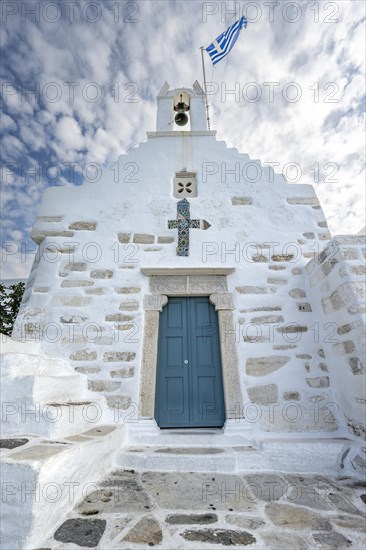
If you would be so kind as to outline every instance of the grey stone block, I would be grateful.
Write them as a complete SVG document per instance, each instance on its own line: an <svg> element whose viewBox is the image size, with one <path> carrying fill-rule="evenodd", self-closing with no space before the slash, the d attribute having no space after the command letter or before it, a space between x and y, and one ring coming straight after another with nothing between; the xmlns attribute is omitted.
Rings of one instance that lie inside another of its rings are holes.
<svg viewBox="0 0 366 550"><path fill-rule="evenodd" d="M147 546L152 546L159 545L162 541L163 536L162 531L159 524L156 519L152 516L146 516L136 523L136 524L123 539L125 541Z"/></svg>
<svg viewBox="0 0 366 550"><path fill-rule="evenodd" d="M287 401L291 401L293 400L298 401L301 399L301 395L299 392L295 391L287 391L289 392L284 392L283 397L283 399Z"/></svg>
<svg viewBox="0 0 366 550"><path fill-rule="evenodd" d="M69 262L63 267L63 271L86 271L87 269L87 263L85 262Z"/></svg>
<svg viewBox="0 0 366 550"><path fill-rule="evenodd" d="M94 285L94 281L86 280L71 280L67 279L63 281L62 282L61 287L64 288L83 287L93 286Z"/></svg>
<svg viewBox="0 0 366 550"><path fill-rule="evenodd" d="M98 544L105 530L107 524L106 520L96 519L84 519L76 518L66 520L57 530L54 536L55 540L60 542L76 544L78 546L91 548L95 548Z"/></svg>
<svg viewBox="0 0 366 550"><path fill-rule="evenodd" d="M172 514L167 516L165 520L167 524L177 525L200 524L209 524L214 523L218 521L218 515L210 513L205 514Z"/></svg>
<svg viewBox="0 0 366 550"><path fill-rule="evenodd" d="M100 392L111 392L116 390L121 386L121 382L115 382L107 380L89 380L88 383L88 387L91 391Z"/></svg>
<svg viewBox="0 0 366 550"><path fill-rule="evenodd" d="M30 238L37 244L41 244L46 237L58 237L69 238L74 236L74 232L73 231L61 230L40 230L35 228L31 231Z"/></svg>
<svg viewBox="0 0 366 550"><path fill-rule="evenodd" d="M59 306L80 307L84 307L90 304L92 298L88 297L73 296L63 295L54 295L52 299L51 304L55 306Z"/></svg>
<svg viewBox="0 0 366 550"><path fill-rule="evenodd" d="M352 340L349 340L335 344L333 344L333 350L336 355L340 356L352 353L355 349L355 345L353 341Z"/></svg>
<svg viewBox="0 0 366 550"><path fill-rule="evenodd" d="M209 544L228 546L233 546L242 547L256 543L256 538L248 532L244 531L238 531L226 529L202 529L200 530L186 530L181 535L186 541L204 543L205 547Z"/></svg>
<svg viewBox="0 0 366 550"><path fill-rule="evenodd" d="M355 275L360 275L364 276L366 273L366 266L364 265L357 265L355 266L350 266L349 270L350 270L351 273Z"/></svg>
<svg viewBox="0 0 366 550"><path fill-rule="evenodd" d="M319 240L330 240L332 238L330 232L328 231L323 233L318 233L318 236Z"/></svg>
<svg viewBox="0 0 366 550"><path fill-rule="evenodd" d="M250 376L264 376L269 374L281 368L290 360L290 356L279 356L275 355L273 356L253 358L248 358L246 362L246 373Z"/></svg>
<svg viewBox="0 0 366 550"><path fill-rule="evenodd" d="M302 298L306 297L306 294L304 290L297 288L293 289L292 288L289 292L290 297L295 298Z"/></svg>
<svg viewBox="0 0 366 550"><path fill-rule="evenodd" d="M135 359L136 354L134 352L122 351L119 351L115 352L105 352L103 356L103 361L106 362L129 362Z"/></svg>
<svg viewBox="0 0 366 550"><path fill-rule="evenodd" d="M232 197L231 201L233 206L242 205L250 205L253 203L253 199L250 197Z"/></svg>
<svg viewBox="0 0 366 550"><path fill-rule="evenodd" d="M75 367L74 371L79 372L85 374L95 374L101 371L101 367L97 366L81 366L79 367Z"/></svg>
<svg viewBox="0 0 366 550"><path fill-rule="evenodd" d="M280 315L269 315L265 316L261 316L255 317L251 319L251 323L260 324L279 323L284 322L284 318Z"/></svg>
<svg viewBox="0 0 366 550"><path fill-rule="evenodd" d="M246 335L243 337L243 341L247 343L262 343L269 342L269 337L256 335Z"/></svg>
<svg viewBox="0 0 366 550"><path fill-rule="evenodd" d="M278 386L274 384L267 384L269 385L257 386L248 388L248 394L250 401L255 403L259 405L263 405L267 403L277 403L279 399Z"/></svg>
<svg viewBox="0 0 366 550"><path fill-rule="evenodd" d="M265 525L265 521L258 517L249 517L238 515L231 515L233 514L225 516L225 520L227 524L238 526L236 527L247 529L254 530L264 525Z"/></svg>
<svg viewBox="0 0 366 550"><path fill-rule="evenodd" d="M236 512L249 512L256 510L257 506L254 499L247 498L245 492L242 478L232 473L228 475L216 472L214 474L210 473L170 472L143 472L141 478L144 489L153 495L158 508L172 511L179 510L179 514L184 510L205 512L203 511L214 512L212 507L227 512L231 508ZM243 498L237 498L236 487L242 488ZM223 499L222 497L221 486L228 487ZM230 492L229 488L234 490Z"/></svg>
<svg viewBox="0 0 366 550"><path fill-rule="evenodd" d="M328 368L326 364L322 362L321 361L318 365L318 367L321 371L326 372L328 372Z"/></svg>
<svg viewBox="0 0 366 550"><path fill-rule="evenodd" d="M286 285L288 283L287 279L285 279L269 277L268 279L267 277L267 282L270 284L282 285Z"/></svg>
<svg viewBox="0 0 366 550"><path fill-rule="evenodd" d="M88 319L88 317L77 315L65 315L61 317L60 318L60 322L64 324L80 324L86 322Z"/></svg>
<svg viewBox="0 0 366 550"><path fill-rule="evenodd" d="M29 439L22 438L8 438L6 439L1 439L0 442L0 449L13 449L24 445L28 443Z"/></svg>
<svg viewBox="0 0 366 550"><path fill-rule="evenodd" d="M95 279L109 279L113 277L113 271L108 269L98 269L96 270L92 270L90 274L91 277Z"/></svg>
<svg viewBox="0 0 366 550"><path fill-rule="evenodd" d="M244 287L236 287L235 290L240 294L272 294L276 292L276 289L272 287L247 286L242 286Z"/></svg>
<svg viewBox="0 0 366 550"><path fill-rule="evenodd" d="M135 311L139 310L139 302L122 302L119 307L120 310L123 311Z"/></svg>
<svg viewBox="0 0 366 550"><path fill-rule="evenodd" d="M139 244L153 244L155 240L155 236L154 235L146 234L134 234L133 241L134 243Z"/></svg>
<svg viewBox="0 0 366 550"><path fill-rule="evenodd" d="M352 541L348 538L347 538L342 534L332 531L334 532L325 531L327 532L317 532L313 534L314 539L317 545L317 547L326 550L344 550L347 548L352 546Z"/></svg>
<svg viewBox="0 0 366 550"><path fill-rule="evenodd" d="M42 222L48 223L52 222L50 223L58 222L62 221L63 217L62 215L58 216L38 216L36 217L36 221L39 222L44 223Z"/></svg>
<svg viewBox="0 0 366 550"><path fill-rule="evenodd" d="M296 304L299 311L304 312L311 312L312 310L311 305L309 303L301 302Z"/></svg>
<svg viewBox="0 0 366 550"><path fill-rule="evenodd" d="M79 221L73 223L69 225L69 229L74 230L84 230L93 231L96 229L97 223L92 221Z"/></svg>
<svg viewBox="0 0 366 550"><path fill-rule="evenodd" d="M116 293L121 294L131 294L138 293L142 290L141 289L140 287L120 287L114 289Z"/></svg>
<svg viewBox="0 0 366 550"><path fill-rule="evenodd" d="M263 540L265 545L263 548L267 549L280 550L309 550L309 546L307 542L301 537L293 534L287 531L285 533L281 533L277 531L266 531L260 534Z"/></svg>
<svg viewBox="0 0 366 550"><path fill-rule="evenodd" d="M138 326L134 323L128 323L126 324L118 324L114 326L114 329L120 331L126 331L135 329Z"/></svg>
<svg viewBox="0 0 366 550"><path fill-rule="evenodd" d="M87 349L78 350L74 352L70 355L70 360L77 361L92 361L96 359L97 357L97 352L93 350L89 349L85 348Z"/></svg>
<svg viewBox="0 0 366 550"><path fill-rule="evenodd" d="M134 376L135 372L135 368L133 367L127 367L125 368L118 369L116 370L112 370L109 375L113 378L130 378Z"/></svg>
<svg viewBox="0 0 366 550"><path fill-rule="evenodd" d="M349 363L353 374L356 375L361 375L365 374L365 363L363 359L359 357L353 357L349 358Z"/></svg>
<svg viewBox="0 0 366 550"><path fill-rule="evenodd" d="M350 260L354 260L359 258L358 248L346 248L342 246L340 249L340 255L341 255L343 259Z"/></svg>
<svg viewBox="0 0 366 550"><path fill-rule="evenodd" d="M107 400L108 406L112 409L123 410L127 410L129 407L131 403L131 399L129 396L123 395L115 395L111 396L107 396Z"/></svg>
<svg viewBox="0 0 366 550"><path fill-rule="evenodd" d="M309 386L313 388L324 388L329 387L329 377L327 376L323 376L319 377L311 378L306 378L306 381Z"/></svg>
<svg viewBox="0 0 366 550"><path fill-rule="evenodd" d="M328 520L317 513L311 510L301 507L285 504L275 503L271 503L266 506L265 511L267 515L274 525L287 528L289 527L293 530L298 530L323 529L330 530L331 526Z"/></svg>
<svg viewBox="0 0 366 550"><path fill-rule="evenodd" d="M294 255L292 254L276 254L278 255L273 255L271 256L271 260L275 262L290 262L292 259L293 261Z"/></svg>
<svg viewBox="0 0 366 550"><path fill-rule="evenodd" d="M36 287L33 289L33 293L46 293L50 291L50 287Z"/></svg>
<svg viewBox="0 0 366 550"><path fill-rule="evenodd" d="M318 206L319 202L317 198L315 197L296 197L292 198L288 198L286 199L287 203L295 205L303 205Z"/></svg>
<svg viewBox="0 0 366 550"><path fill-rule="evenodd" d="M252 256L252 260L253 262L264 263L269 261L268 257L267 257L263 255L257 254Z"/></svg>
<svg viewBox="0 0 366 550"><path fill-rule="evenodd" d="M308 327L307 326L303 326L296 324L290 324L290 323L286 325L281 327L276 327L276 331L282 334L289 334L306 332L308 331Z"/></svg>
<svg viewBox="0 0 366 550"><path fill-rule="evenodd" d="M92 295L102 295L106 294L106 289L101 287L99 287L97 288L87 289L85 290L85 294Z"/></svg>
<svg viewBox="0 0 366 550"><path fill-rule="evenodd" d="M117 237L119 242L123 244L128 243L130 242L131 234L125 233L118 233Z"/></svg>
<svg viewBox="0 0 366 550"><path fill-rule="evenodd" d="M105 320L107 322L125 322L130 321L134 319L134 317L130 315L125 315L121 313L116 313L118 314L112 314L106 315Z"/></svg>
<svg viewBox="0 0 366 550"><path fill-rule="evenodd" d="M169 244L174 242L174 237L166 236L159 236L157 240L157 243L160 244Z"/></svg>

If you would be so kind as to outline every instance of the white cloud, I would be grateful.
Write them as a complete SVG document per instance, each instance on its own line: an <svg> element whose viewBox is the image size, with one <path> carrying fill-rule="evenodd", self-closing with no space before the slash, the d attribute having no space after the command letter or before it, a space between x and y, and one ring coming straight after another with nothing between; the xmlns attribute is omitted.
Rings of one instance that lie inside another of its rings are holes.
<svg viewBox="0 0 366 550"><path fill-rule="evenodd" d="M11 160L16 160L20 158L26 152L26 148L24 144L16 137L10 134L8 134L3 137L2 144L2 150L3 158L8 161Z"/></svg>
<svg viewBox="0 0 366 550"><path fill-rule="evenodd" d="M38 25L28 22L22 23L19 17L10 18L3 36L9 69L3 80L9 84L5 101L6 113L3 126L5 134L4 151L9 160L34 160L34 150L46 161L65 162L109 162L146 136L144 132L155 129L156 97L165 79L173 86L190 86L196 79L202 80L199 46L207 45L235 19L223 12L231 6L217 1L218 13L202 21L203 3L146 1L137 3L136 23L128 22L128 11L119 3L119 21L114 21L116 3L99 2L103 17L96 23L91 23L79 16L87 3L80 1L73 24L65 18L54 25L42 19ZM363 107L365 58L364 54L365 28L361 21L364 16L364 2L337 1L339 23L327 23L323 20L332 13L327 0L301 2L302 16L299 22L290 24L282 17L283 3L276 7L274 24L268 21L269 8L261 2L262 18L243 31L232 52L213 70L206 53L207 80L216 82L219 91L210 97L212 125L218 132L218 138L255 158L280 162L279 171L289 162L296 162L302 169L302 182L314 184L333 233L356 232L363 226L364 196ZM23 216L25 226L30 226L46 181L23 183L16 174L10 174L6 189L16 200L17 206L9 216L7 230L17 232L18 216ZM31 94L25 98L11 87L11 83L39 82L41 93L39 98ZM295 103L286 102L281 93L289 82L296 82L301 90L301 99ZM262 99L251 103L244 95L245 84L256 81L262 92ZM331 170L325 168L326 163L335 163L340 167L333 182L326 182ZM96 101L88 99L87 92L93 93L93 82L101 89L102 97ZM268 100L268 82L276 82L273 104ZM56 102L44 95L57 89L62 92ZM239 86L238 102L232 95L225 96L225 89L231 90ZM75 82L75 96L71 102L67 82ZM320 182L314 181L314 166L319 163ZM118 82L119 98L114 97L109 90L114 90ZM129 101L135 86L136 92L137 103ZM313 20L319 7L319 23ZM327 98L337 98L337 103L327 102ZM242 10L245 3L234 3ZM319 101L315 101L317 90L318 83Z"/></svg>
<svg viewBox="0 0 366 550"><path fill-rule="evenodd" d="M20 251L20 247L16 247L12 248L9 247L6 251L2 250L2 256L1 279L26 279L29 275L33 262L35 254L30 253L26 254ZM18 250L15 252L13 251Z"/></svg>
<svg viewBox="0 0 366 550"><path fill-rule="evenodd" d="M55 137L66 150L71 149L78 151L83 148L84 144L84 139L81 132L79 125L76 120L70 117L64 116L57 122L54 133Z"/></svg>
<svg viewBox="0 0 366 550"><path fill-rule="evenodd" d="M18 127L17 126L15 122L11 117L6 114L3 114L1 122L2 131L9 131L14 130Z"/></svg>

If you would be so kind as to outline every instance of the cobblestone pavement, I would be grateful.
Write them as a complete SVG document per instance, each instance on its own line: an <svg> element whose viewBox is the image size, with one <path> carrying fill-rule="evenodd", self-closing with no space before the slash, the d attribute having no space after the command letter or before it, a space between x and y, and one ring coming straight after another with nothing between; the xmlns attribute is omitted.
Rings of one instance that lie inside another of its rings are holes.
<svg viewBox="0 0 366 550"><path fill-rule="evenodd" d="M176 472L140 472L121 470L110 475L82 500L57 529L52 538L44 542L42 549L58 549L95 548L104 550L149 548L155 546L162 549L239 548L287 550L326 549L332 550L350 548L357 550L364 550L366 546L366 483L350 478L331 479L319 476L305 476L293 474L236 474Z"/></svg>

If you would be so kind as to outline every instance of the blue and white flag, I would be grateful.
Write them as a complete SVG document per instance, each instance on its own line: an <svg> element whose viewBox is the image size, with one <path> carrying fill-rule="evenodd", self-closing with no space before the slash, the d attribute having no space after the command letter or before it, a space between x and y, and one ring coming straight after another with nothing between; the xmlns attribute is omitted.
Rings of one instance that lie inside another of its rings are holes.
<svg viewBox="0 0 366 550"><path fill-rule="evenodd" d="M240 32L243 27L246 28L247 26L247 20L245 16L242 16L240 20L237 21L224 32L217 37L206 49L211 58L214 66L217 63L222 59L230 52L238 38Z"/></svg>

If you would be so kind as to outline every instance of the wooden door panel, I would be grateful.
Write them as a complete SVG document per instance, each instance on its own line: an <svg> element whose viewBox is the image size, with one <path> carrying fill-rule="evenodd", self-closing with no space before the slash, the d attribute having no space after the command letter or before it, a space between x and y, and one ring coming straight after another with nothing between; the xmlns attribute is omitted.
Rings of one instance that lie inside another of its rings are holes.
<svg viewBox="0 0 366 550"><path fill-rule="evenodd" d="M159 427L221 427L225 419L224 403L217 313L207 297L189 297L185 298L169 298L168 302L161 313L159 327L158 358L155 409L155 416Z"/></svg>

